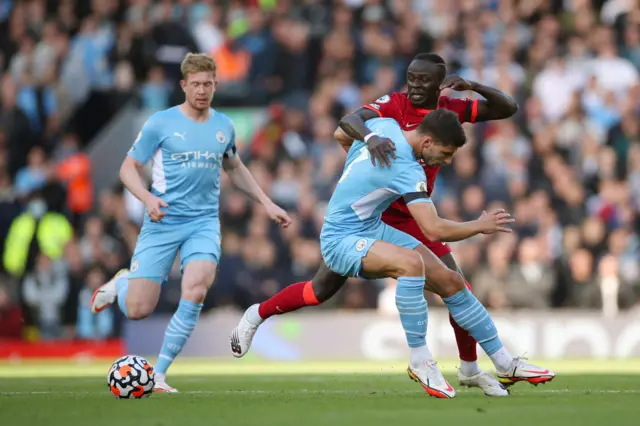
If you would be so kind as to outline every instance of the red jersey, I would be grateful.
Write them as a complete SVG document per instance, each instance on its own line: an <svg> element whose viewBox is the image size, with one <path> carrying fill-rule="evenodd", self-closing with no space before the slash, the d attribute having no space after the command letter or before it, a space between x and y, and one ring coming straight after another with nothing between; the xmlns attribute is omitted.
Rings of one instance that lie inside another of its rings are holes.
<svg viewBox="0 0 640 426"><path fill-rule="evenodd" d="M382 117L395 119L404 130L412 130L421 122L423 117L431 111L426 109L415 107L408 98L406 93L395 92L390 95L386 95L379 98L374 102L363 107L369 109ZM467 122L474 123L476 119L478 106L478 100L462 99L457 99L441 96L438 102L438 108L444 108L456 113L461 123ZM401 198L396 201L385 211L385 215L404 216L411 217L404 200ZM431 195L440 166L431 167L427 166L423 166L427 179L427 193Z"/></svg>

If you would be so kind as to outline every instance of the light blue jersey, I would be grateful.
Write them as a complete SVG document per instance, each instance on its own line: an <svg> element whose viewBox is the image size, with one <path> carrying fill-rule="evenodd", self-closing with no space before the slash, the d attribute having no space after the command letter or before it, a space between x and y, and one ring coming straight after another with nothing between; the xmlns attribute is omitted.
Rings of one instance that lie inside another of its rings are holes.
<svg viewBox="0 0 640 426"><path fill-rule="evenodd" d="M232 121L227 116L212 109L210 118L201 124L188 118L176 106L152 115L144 125L128 155L142 163L152 162L152 193L168 203L167 214L161 222L152 222L147 213L131 262L129 278L146 278L163 284L179 250L182 269L191 261L204 260L219 263L221 244L219 214L220 179L223 159L236 156L235 133Z"/></svg>
<svg viewBox="0 0 640 426"><path fill-rule="evenodd" d="M235 133L232 121L225 115L212 109L210 117L206 122L200 123L186 117L177 106L154 114L147 121L140 132L128 155L142 163L152 162L152 193L161 198L168 204L167 214L162 222L169 223L200 217L218 217L219 209L220 178L223 158L236 156Z"/></svg>
<svg viewBox="0 0 640 426"><path fill-rule="evenodd" d="M420 196L407 201L407 205L417 202L432 202L426 195L427 187L426 176L396 120L385 118L376 118L366 122L367 127L377 134L393 140L396 147L396 157L390 168L372 165L366 144L361 141L354 142L348 154L343 173L330 200L321 234L321 247L324 260L333 271L342 275L356 276L359 274L361 259L376 240L383 240L404 247L413 249L420 244L416 239L384 224L381 220L382 213L398 198L409 194L420 193Z"/></svg>

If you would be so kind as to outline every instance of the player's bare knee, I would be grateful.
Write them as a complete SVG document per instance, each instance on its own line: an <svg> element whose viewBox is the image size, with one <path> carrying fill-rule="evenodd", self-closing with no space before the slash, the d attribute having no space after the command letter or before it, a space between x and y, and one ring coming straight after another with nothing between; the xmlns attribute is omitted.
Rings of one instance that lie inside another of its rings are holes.
<svg viewBox="0 0 640 426"><path fill-rule="evenodd" d="M450 297L457 293L465 288L465 284L464 280L460 274L456 272L449 269L444 270L439 279L438 288L438 294L442 297Z"/></svg>
<svg viewBox="0 0 640 426"><path fill-rule="evenodd" d="M209 286L205 283L204 279L202 282L187 286L183 287L182 298L196 303L203 303L206 297L208 290Z"/></svg>
<svg viewBox="0 0 640 426"><path fill-rule="evenodd" d="M424 275L424 264L422 258L418 252L412 251L407 255L403 257L402 261L398 264L398 268L397 272L398 276L420 276Z"/></svg>
<svg viewBox="0 0 640 426"><path fill-rule="evenodd" d="M147 301L143 300L127 300L127 315L128 319L133 320L141 320L149 316L153 311L155 307Z"/></svg>

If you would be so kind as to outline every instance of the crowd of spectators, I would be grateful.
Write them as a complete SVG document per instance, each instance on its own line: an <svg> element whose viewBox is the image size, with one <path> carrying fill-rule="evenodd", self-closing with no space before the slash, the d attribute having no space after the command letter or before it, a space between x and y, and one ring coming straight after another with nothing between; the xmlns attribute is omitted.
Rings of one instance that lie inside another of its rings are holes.
<svg viewBox="0 0 640 426"><path fill-rule="evenodd" d="M135 94L141 110L153 112L180 102L179 65L187 51L207 51L217 60L219 85L213 105L221 109L244 106L265 108L268 119L243 142L242 158L269 196L292 212L294 226L281 231L271 224L263 211L223 180L221 211L224 256L206 307L232 305L243 308L294 282L311 278L321 262L318 239L326 206L346 158L332 136L340 116L387 93L404 89L405 70L415 53L433 51L445 57L449 72L498 88L516 98L521 110L513 119L467 126L469 141L449 168L443 168L435 184L434 199L442 217L468 221L497 206L509 209L517 220L514 234L475 238L452 245L456 256L480 300L492 309L573 307L597 309L610 316L639 304L640 286L640 1L632 0L276 0L60 0L2 0L0 4L0 233L3 250L0 284L0 337L30 336L33 331L42 338L72 337L98 339L118 334L122 318L114 309L92 317L87 307L92 291L129 262L145 209L117 184L116 170L113 189L93 195L90 161L81 148L87 143L67 123L90 94L111 89ZM372 282L352 280L326 308L393 310L394 280ZM176 264L165 287L159 311L171 311L179 297L179 269ZM446 92L449 97L475 97L474 93Z"/></svg>

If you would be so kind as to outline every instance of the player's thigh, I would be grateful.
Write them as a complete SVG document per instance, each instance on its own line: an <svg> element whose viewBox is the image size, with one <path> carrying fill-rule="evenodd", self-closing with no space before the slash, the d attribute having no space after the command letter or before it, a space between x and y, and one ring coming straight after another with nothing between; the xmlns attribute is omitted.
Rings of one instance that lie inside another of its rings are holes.
<svg viewBox="0 0 640 426"><path fill-rule="evenodd" d="M138 238L135 250L131 261L129 278L130 280L139 278L154 281L158 284L162 284L165 280L171 268L184 237L179 226L160 223L153 223L149 222L144 225Z"/></svg>
<svg viewBox="0 0 640 426"><path fill-rule="evenodd" d="M312 286L317 300L321 302L325 302L335 295L340 288L345 284L347 277L336 273L333 271L323 262L312 280Z"/></svg>
<svg viewBox="0 0 640 426"><path fill-rule="evenodd" d="M215 278L217 265L219 261L221 250L221 241L219 221L213 218L204 218L185 225L189 227L189 235L180 248L181 263L181 267L183 271L183 279L182 284L183 296L187 293L194 291L198 293L206 292L211 286Z"/></svg>
<svg viewBox="0 0 640 426"><path fill-rule="evenodd" d="M157 305L161 290L161 286L158 282L144 278L129 278L127 293L126 298L127 313L130 319L141 319L146 317L152 313Z"/></svg>
<svg viewBox="0 0 640 426"><path fill-rule="evenodd" d="M377 240L372 245L368 251L367 255L362 259L362 275L371 278L381 278L388 277L397 278L403 276L420 276L424 274L424 267L421 259L416 251L408 248L399 246L382 240Z"/></svg>
<svg viewBox="0 0 640 426"><path fill-rule="evenodd" d="M435 254L423 245L416 248L416 252L420 254L425 267L426 289L443 297L449 297L453 295L464 288L464 281L461 275L447 267Z"/></svg>

